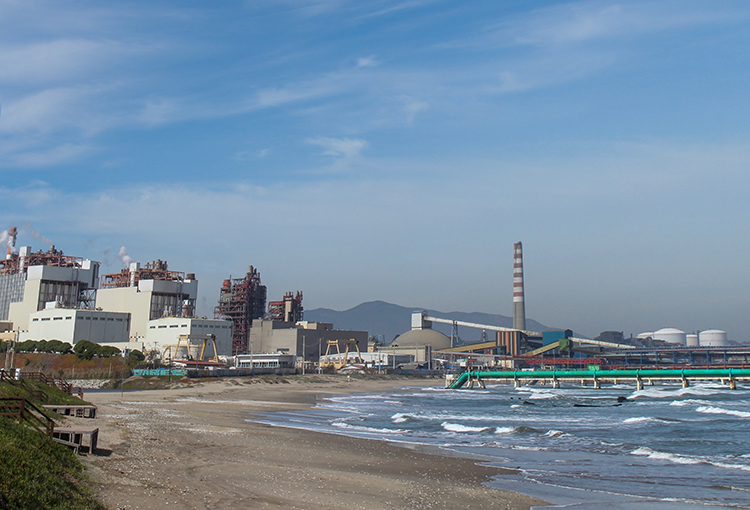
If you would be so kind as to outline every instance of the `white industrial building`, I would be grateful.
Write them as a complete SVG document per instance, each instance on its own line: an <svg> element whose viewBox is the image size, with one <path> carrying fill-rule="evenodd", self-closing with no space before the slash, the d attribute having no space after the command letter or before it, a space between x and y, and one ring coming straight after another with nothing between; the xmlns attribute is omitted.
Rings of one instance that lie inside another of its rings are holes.
<svg viewBox="0 0 750 510"><path fill-rule="evenodd" d="M157 349L161 355L165 357L165 351L171 346L173 351L177 345L181 336L188 336L192 345L201 344L202 339L212 334L216 340L217 356L232 356L232 321L226 320L218 320L203 318L179 317L166 317L158 319L147 321L147 332L145 336L145 343L148 349ZM206 351L207 355L213 355L213 344L209 342L209 347ZM173 356L172 352L166 352L167 357Z"/></svg>
<svg viewBox="0 0 750 510"><path fill-rule="evenodd" d="M128 341L128 336L130 317L129 313L108 312L97 310L67 308L57 307L55 302L51 302L46 309L29 314L29 326L27 331L23 331L20 335L20 341L31 340L58 340L73 345L82 340L86 340L99 344L123 343Z"/></svg>
<svg viewBox="0 0 750 510"><path fill-rule="evenodd" d="M2 287L2 300L0 314L0 319L9 319L13 324L15 329L27 330L29 326L30 313L45 309L47 302L56 302L61 306L71 308L93 306L94 294L98 286L99 272L99 263L89 260L82 260L64 256L53 248L47 253L31 253L30 247L22 247L16 260L19 265L14 271L0 275ZM28 263L34 264L36 260L49 264L55 263L60 265L24 265Z"/></svg>
<svg viewBox="0 0 750 510"><path fill-rule="evenodd" d="M129 312L131 316L130 338L135 340L145 337L149 329L149 321L165 317L190 317L194 315L195 301L197 297L198 282L193 274L186 275L182 273L168 270L166 261L157 260L142 267L136 261L119 273L104 275L101 287L96 294L96 306L104 310L111 311Z"/></svg>

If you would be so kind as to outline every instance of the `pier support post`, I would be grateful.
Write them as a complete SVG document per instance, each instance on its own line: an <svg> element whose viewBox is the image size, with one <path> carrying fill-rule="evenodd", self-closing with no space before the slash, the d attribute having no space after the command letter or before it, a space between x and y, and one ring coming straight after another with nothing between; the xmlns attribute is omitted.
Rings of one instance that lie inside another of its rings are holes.
<svg viewBox="0 0 750 510"><path fill-rule="evenodd" d="M735 378L730 378L728 382L729 382L729 386L730 390L736 390L736 383L734 379Z"/></svg>
<svg viewBox="0 0 750 510"><path fill-rule="evenodd" d="M601 387L601 383L598 379L594 379L594 388L596 389L600 389Z"/></svg>
<svg viewBox="0 0 750 510"><path fill-rule="evenodd" d="M687 378L683 378L682 381L682 388L688 388L689 386L689 380Z"/></svg>
<svg viewBox="0 0 750 510"><path fill-rule="evenodd" d="M637 389L638 391L643 390L643 386L644 387L642 379L638 378L637 380L636 378L637 385Z"/></svg>
<svg viewBox="0 0 750 510"><path fill-rule="evenodd" d="M585 379L581 379L581 386L586 386L586 381Z"/></svg>
<svg viewBox="0 0 750 510"><path fill-rule="evenodd" d="M555 388L559 388L559 381L557 379L553 379L552 382L552 388L557 389Z"/></svg>

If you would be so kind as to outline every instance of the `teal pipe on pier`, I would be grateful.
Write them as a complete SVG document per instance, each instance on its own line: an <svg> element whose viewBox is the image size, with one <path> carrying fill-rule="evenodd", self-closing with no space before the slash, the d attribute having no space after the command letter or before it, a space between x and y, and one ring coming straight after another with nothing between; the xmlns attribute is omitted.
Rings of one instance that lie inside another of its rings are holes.
<svg viewBox="0 0 750 510"><path fill-rule="evenodd" d="M558 370L536 371L482 371L464 372L448 387L452 389L459 389L471 379L552 379L576 379L589 378L595 380L599 378L660 379L717 378L715 379L750 378L750 369L728 368L730 369L670 369L600 370Z"/></svg>

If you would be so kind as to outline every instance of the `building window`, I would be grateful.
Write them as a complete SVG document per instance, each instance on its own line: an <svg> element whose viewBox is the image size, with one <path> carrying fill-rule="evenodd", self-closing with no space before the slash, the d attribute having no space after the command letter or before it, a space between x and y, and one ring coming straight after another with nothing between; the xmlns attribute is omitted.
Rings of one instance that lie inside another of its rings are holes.
<svg viewBox="0 0 750 510"><path fill-rule="evenodd" d="M73 317L69 316L64 319L66 320L71 320L72 318Z"/></svg>
<svg viewBox="0 0 750 510"><path fill-rule="evenodd" d="M168 326L164 325L161 325L157 327L160 329L165 328Z"/></svg>
<svg viewBox="0 0 750 510"><path fill-rule="evenodd" d="M155 326L150 326L150 329L155 329Z"/></svg>
<svg viewBox="0 0 750 510"><path fill-rule="evenodd" d="M124 319L120 318L115 319L119 322L123 322L123 320Z"/></svg>
<svg viewBox="0 0 750 510"><path fill-rule="evenodd" d="M84 317L82 316L77 316L76 319L79 320L84 320Z"/></svg>
<svg viewBox="0 0 750 510"><path fill-rule="evenodd" d="M187 326L187 324L182 324L181 326L182 328L186 328Z"/></svg>
<svg viewBox="0 0 750 510"><path fill-rule="evenodd" d="M43 318L40 320L45 321L50 321L50 318Z"/></svg>
<svg viewBox="0 0 750 510"><path fill-rule="evenodd" d="M114 318L109 318L106 320L110 321L114 321Z"/></svg>
<svg viewBox="0 0 750 510"><path fill-rule="evenodd" d="M97 317L92 317L91 321L92 320L96 321L100 319Z"/></svg>
<svg viewBox="0 0 750 510"><path fill-rule="evenodd" d="M170 328L176 328L179 326L177 325L170 325Z"/></svg>
<svg viewBox="0 0 750 510"><path fill-rule="evenodd" d="M36 318L33 318L33 321L37 321L40 319Z"/></svg>
<svg viewBox="0 0 750 510"><path fill-rule="evenodd" d="M85 317L86 320L91 320L91 317Z"/></svg>
<svg viewBox="0 0 750 510"><path fill-rule="evenodd" d="M53 320L61 320L64 318L60 317L54 317Z"/></svg>

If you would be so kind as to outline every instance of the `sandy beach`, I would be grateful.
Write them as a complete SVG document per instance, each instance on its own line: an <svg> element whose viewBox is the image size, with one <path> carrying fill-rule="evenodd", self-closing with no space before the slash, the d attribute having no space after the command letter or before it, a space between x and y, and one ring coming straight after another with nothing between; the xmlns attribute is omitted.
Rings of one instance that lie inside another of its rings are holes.
<svg viewBox="0 0 750 510"><path fill-rule="evenodd" d="M367 380L337 376L306 375L287 378L285 382L254 382L250 379L223 380L201 383L191 388L114 392L88 392L85 398L99 407L97 420L71 419L82 426L99 426L99 454L82 457L98 497L112 509L147 509L158 508L191 509L258 508L336 509L471 508L525 509L545 502L521 494L489 488L482 484L502 470L478 465L478 461L392 445L385 442L272 426L251 422L252 413L311 408L316 401L333 395L355 392L377 392L405 386L440 386L440 380Z"/></svg>

